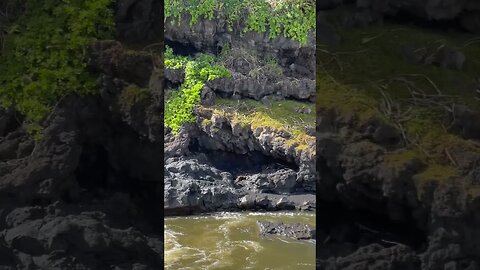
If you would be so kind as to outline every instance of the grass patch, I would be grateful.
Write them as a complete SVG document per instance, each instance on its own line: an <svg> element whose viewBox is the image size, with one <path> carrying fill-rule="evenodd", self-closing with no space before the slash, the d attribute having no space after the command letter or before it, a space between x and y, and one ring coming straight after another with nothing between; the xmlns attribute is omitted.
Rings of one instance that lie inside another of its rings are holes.
<svg viewBox="0 0 480 270"><path fill-rule="evenodd" d="M214 107L225 109L227 108L234 109L238 112L244 114L259 114L263 115L268 119L263 119L251 120L255 123L262 124L261 120L269 120L265 124L270 124L274 127L278 128L301 129L309 126L314 127L316 118L315 113L315 105L311 103L306 103L290 100L272 101L271 106L267 106L258 101L250 99L235 100L229 99L217 98ZM298 110L305 108L312 112L308 114L299 113Z"/></svg>
<svg viewBox="0 0 480 270"><path fill-rule="evenodd" d="M339 30L342 40L341 44L335 48L318 47L317 53L327 69L330 74L343 84L363 89L371 96L381 98L380 89L388 93L397 100L407 99L411 97L411 90L415 87L422 90L427 94L437 94L438 90L445 95L449 95L453 99L457 99L470 106L479 107L480 103L473 98L475 92L471 85L474 80L480 78L480 42L470 35L458 33L449 33L448 36L438 31L422 29L403 25L386 24L382 26L370 26L366 28L357 28L345 30ZM462 70L445 69L434 65L415 64L407 62L402 52L408 45L417 48L435 49L442 45L444 45L465 54L466 60Z"/></svg>
<svg viewBox="0 0 480 270"><path fill-rule="evenodd" d="M426 164L425 170L413 177L420 195L426 186L445 183L452 179L459 179L461 175L453 153L472 151L480 153L480 143L464 139L448 131L450 108L453 103L464 104L473 109L480 109L480 104L472 83L480 77L480 39L467 34L457 33L446 33L439 31L409 26L389 24L350 29L337 29L342 38L340 45L334 48L317 44L317 110L332 109L341 114L355 113L359 120L358 125L372 117L379 117L405 132L407 147L401 151L389 153L383 158L386 166L398 167L413 159L418 158ZM462 70L447 69L431 64L415 64L407 61L402 51L407 46L424 47L428 50L438 48L441 44L465 54L466 60ZM477 187L467 187L473 197L479 194ZM418 99L419 95L412 95L414 91L428 97Z"/></svg>
<svg viewBox="0 0 480 270"><path fill-rule="evenodd" d="M442 184L446 183L450 180L459 177L458 169L450 166L432 165L427 167L424 171L414 176L414 183L417 188L418 194L421 197L424 187L430 184Z"/></svg>
<svg viewBox="0 0 480 270"><path fill-rule="evenodd" d="M384 162L389 166L397 167L402 165L409 161L413 160L417 158L418 158L419 154L417 151L413 150L406 150L402 151L399 151L391 153L386 154L384 157Z"/></svg>
<svg viewBox="0 0 480 270"><path fill-rule="evenodd" d="M314 104L300 102L289 100L273 101L271 107L267 107L262 103L258 101L247 99L239 101L228 99L217 98L213 108L215 113L225 115L232 121L245 126L249 126L253 131L257 128L269 128L286 131L292 135L285 140L287 145L295 147L295 151L303 151L310 148L314 151L315 137L311 136L306 133L306 128L315 126L315 117ZM311 110L310 114L297 113L297 109L307 108Z"/></svg>
<svg viewBox="0 0 480 270"><path fill-rule="evenodd" d="M328 74L321 71L322 66L317 66L316 86L317 94L316 100L317 110L324 109L334 109L340 113L346 113L355 112L359 118L360 121L364 121L378 114L378 102L374 99L355 89L349 88L339 83L332 77Z"/></svg>
<svg viewBox="0 0 480 270"><path fill-rule="evenodd" d="M327 48L321 45L317 46L317 56L320 63L317 67L317 103L320 108L331 108L341 113L355 112L361 121L374 117L381 117L405 132L407 147L429 164L439 166L450 166L453 162L449 156L449 149L463 149L473 151L480 151L478 144L465 140L447 131L449 123L445 122L449 107L455 102L478 108L479 103L474 99L475 91L467 87L476 78L480 77L480 43L475 43L470 35L458 34L446 35L436 31L406 26L387 24L382 26L339 30L343 40L337 48ZM467 58L462 71L441 68L434 65L412 64L405 60L401 49L407 45L433 47L443 44L463 52ZM431 103L426 104L412 98L412 91L423 91L425 95L432 96Z"/></svg>

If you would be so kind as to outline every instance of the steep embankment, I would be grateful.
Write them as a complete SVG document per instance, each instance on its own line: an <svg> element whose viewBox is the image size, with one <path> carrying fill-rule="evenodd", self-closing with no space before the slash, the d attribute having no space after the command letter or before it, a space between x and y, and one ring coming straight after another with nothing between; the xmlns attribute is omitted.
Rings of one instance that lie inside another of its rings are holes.
<svg viewBox="0 0 480 270"><path fill-rule="evenodd" d="M222 210L255 209L279 210L302 209L310 210L315 208L315 168L314 107L312 102L315 98L314 79L314 7L306 1L284 1L273 7L266 1L246 1L236 1L235 6L228 6L229 1L207 2L197 9L192 1L171 1L167 3L165 38L172 50L166 59L167 98L166 102L165 191L165 208L167 214L187 214ZM293 18L285 15L289 7L292 11ZM278 15L276 22L270 18L273 14Z"/></svg>
<svg viewBox="0 0 480 270"><path fill-rule="evenodd" d="M478 32L478 22L473 14L478 13L478 7L471 1L452 1L443 4L433 1L418 1L409 3L401 1L359 1L355 4L343 4L339 1L330 1L328 5L320 6L317 34L320 42L317 48L318 65L317 82L317 167L320 174L317 184L317 189L322 199L318 204L328 203L337 206L337 211L317 210L317 215L324 218L349 215L338 219L348 225L343 234L327 226L322 237L322 228L317 226L319 243L326 239L318 248L320 269L343 269L349 267L368 269L374 265L383 269L480 269L479 226L480 207L478 166L480 161L478 83L480 60L480 47L475 36L460 29Z"/></svg>
<svg viewBox="0 0 480 270"><path fill-rule="evenodd" d="M157 165L163 158L162 91L161 56L153 46L144 49L127 49L126 43L141 48L149 44L162 42L162 8L156 1L140 0L136 1L118 1L114 6L108 1L26 1L26 11L19 10L20 19L10 24L5 49L2 53L1 69L9 71L0 76L1 101L3 105L15 105L0 111L0 269L158 269L163 267L161 188L162 166ZM96 33L106 25L118 41L102 39L110 36ZM7 1L7 6L18 4L23 1Z"/></svg>

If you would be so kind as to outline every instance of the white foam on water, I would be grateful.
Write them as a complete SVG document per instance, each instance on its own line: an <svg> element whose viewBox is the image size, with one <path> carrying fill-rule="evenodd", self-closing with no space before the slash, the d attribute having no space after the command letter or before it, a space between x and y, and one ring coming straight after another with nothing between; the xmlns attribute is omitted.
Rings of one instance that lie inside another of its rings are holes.
<svg viewBox="0 0 480 270"><path fill-rule="evenodd" d="M264 249L264 248L259 242L255 241L243 240L244 241L240 241L247 246L247 250L249 248L254 248L252 249L256 252L258 252Z"/></svg>
<svg viewBox="0 0 480 270"><path fill-rule="evenodd" d="M183 233L169 229L164 230L165 251L164 256L165 267L168 269L183 260L189 259L202 258L206 257L205 251L197 248L188 247L181 244L178 239L178 236L183 235Z"/></svg>
<svg viewBox="0 0 480 270"><path fill-rule="evenodd" d="M289 212L263 213L220 212L215 214L196 216L168 218L173 221L181 219L184 220L192 220L194 223L174 222L165 226L165 268L175 270L183 269L187 270L192 269L203 269L207 270L220 269L263 269L258 266L259 253L265 252L265 247L261 245L267 241L281 241L290 244L296 243L302 245L307 244L292 240L279 238L268 240L264 238L260 239L258 236L258 229L255 224L259 216L272 217L295 217L300 214ZM194 226L196 232L198 232L198 226L204 226L206 231L196 235L198 239L193 241L189 236L189 226ZM292 268L281 268L284 269L307 269L304 265L292 266ZM305 213L301 213L302 217L305 217ZM202 241L202 237L207 239ZM278 220L276 218L271 221Z"/></svg>

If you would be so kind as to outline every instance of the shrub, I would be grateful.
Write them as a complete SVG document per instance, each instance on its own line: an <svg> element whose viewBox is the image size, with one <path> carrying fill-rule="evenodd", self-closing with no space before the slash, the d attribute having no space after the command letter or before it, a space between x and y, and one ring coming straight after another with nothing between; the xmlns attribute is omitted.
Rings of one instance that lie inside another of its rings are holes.
<svg viewBox="0 0 480 270"><path fill-rule="evenodd" d="M233 29L233 25L243 19L245 20L245 27L242 32L244 33L249 31L260 32L268 32L270 38L274 38L282 34L286 37L299 41L303 45L307 43L308 39L308 33L316 27L316 15L315 2L308 0L278 0L274 1L262 0L165 0L165 17L171 17L176 18L178 23L183 12L191 15L190 26L195 25L200 18L212 19L219 14L224 14L226 18L227 27L231 32Z"/></svg>
<svg viewBox="0 0 480 270"><path fill-rule="evenodd" d="M164 120L165 126L171 128L173 133L176 134L182 125L188 122L195 122L195 117L193 113L193 108L200 103L200 94L207 81L230 76L230 72L225 67L214 64L215 59L212 55L206 54L201 54L194 58L173 55L172 49L166 48L165 61L166 68L183 68L185 71L185 78L184 82L180 88L171 92L166 99Z"/></svg>
<svg viewBox="0 0 480 270"><path fill-rule="evenodd" d="M25 11L11 27L12 30L5 40L5 49L0 61L0 102L3 107L14 107L26 116L27 122L33 125L39 125L55 104L64 96L70 93L88 94L93 92L96 86L95 79L86 69L86 47L98 38L110 37L113 29L113 16L109 6L112 0L46 0L42 1L34 0L27 0L25 4ZM30 129L38 132L38 127Z"/></svg>

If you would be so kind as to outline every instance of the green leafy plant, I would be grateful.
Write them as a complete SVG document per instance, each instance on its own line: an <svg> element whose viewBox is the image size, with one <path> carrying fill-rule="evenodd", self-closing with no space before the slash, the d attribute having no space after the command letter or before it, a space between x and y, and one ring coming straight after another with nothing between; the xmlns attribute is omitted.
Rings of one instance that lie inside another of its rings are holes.
<svg viewBox="0 0 480 270"><path fill-rule="evenodd" d="M179 24L183 12L190 15L190 25L192 26L196 24L200 18L211 20L217 15L222 14L225 18L228 30L233 32L233 25L243 19L245 23L242 33L250 31L259 32L268 32L271 39L283 34L286 37L299 41L304 46L308 41L308 33L316 28L316 15L315 2L308 0L279 0L275 1L259 0L165 0L165 18L169 17L176 18ZM248 15L241 15L244 13Z"/></svg>
<svg viewBox="0 0 480 270"><path fill-rule="evenodd" d="M200 103L200 94L206 82L220 78L231 76L229 70L222 66L215 65L215 59L212 55L206 54L201 54L194 58L179 56L174 55L170 48L166 48L165 59L166 67L174 69L182 68L185 72L185 78L184 82L179 89L173 90L166 99L164 120L165 126L170 128L175 135L185 123L196 121L192 109Z"/></svg>
<svg viewBox="0 0 480 270"><path fill-rule="evenodd" d="M113 31L113 16L109 6L112 0L47 0L43 1L27 0L25 4L25 11L15 23L15 31L10 31L5 40L5 49L0 60L0 102L3 107L14 107L26 116L27 122L33 125L38 125L62 97L70 93L88 94L94 92L96 84L95 79L86 69L86 48L97 38L110 38ZM30 130L38 131L38 127Z"/></svg>
<svg viewBox="0 0 480 270"><path fill-rule="evenodd" d="M187 57L173 54L173 50L169 47L167 45L166 48L164 58L164 63L166 68L173 69L183 69L189 60Z"/></svg>

